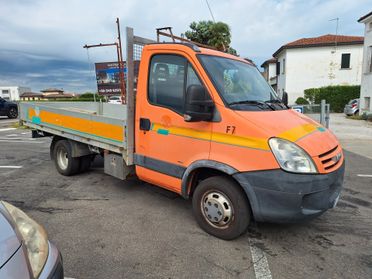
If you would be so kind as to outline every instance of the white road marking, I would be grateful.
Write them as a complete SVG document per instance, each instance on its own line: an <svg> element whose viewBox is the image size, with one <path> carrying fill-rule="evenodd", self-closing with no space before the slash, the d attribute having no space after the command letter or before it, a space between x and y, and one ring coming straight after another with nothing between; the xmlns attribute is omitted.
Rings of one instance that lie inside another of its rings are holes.
<svg viewBox="0 0 372 279"><path fill-rule="evenodd" d="M22 140L24 141L20 140L10 140L12 139L6 140L0 139L0 144L1 142L16 143L44 143L44 141L36 141L26 140L28 141Z"/></svg>
<svg viewBox="0 0 372 279"><path fill-rule="evenodd" d="M10 134L6 135L6 137L14 137L19 135L17 134Z"/></svg>
<svg viewBox="0 0 372 279"><path fill-rule="evenodd" d="M1 168L8 169L19 169L23 167L24 166L0 166L0 170Z"/></svg>
<svg viewBox="0 0 372 279"><path fill-rule="evenodd" d="M250 249L252 257L253 265L256 279L272 279L271 271L270 271L267 259L264 251L255 245L254 244L250 239L249 241Z"/></svg>
<svg viewBox="0 0 372 279"><path fill-rule="evenodd" d="M15 128L2 128L1 130L0 128L0 132L8 131L15 130L17 129Z"/></svg>
<svg viewBox="0 0 372 279"><path fill-rule="evenodd" d="M76 279L74 278L68 277L64 277L64 279Z"/></svg>
<svg viewBox="0 0 372 279"><path fill-rule="evenodd" d="M372 175L366 174L359 174L356 176L361 177L372 177Z"/></svg>
<svg viewBox="0 0 372 279"><path fill-rule="evenodd" d="M24 137L16 137L18 138L12 137L11 140L22 140L33 141L37 140L39 139ZM0 137L0 140L10 140L8 137Z"/></svg>

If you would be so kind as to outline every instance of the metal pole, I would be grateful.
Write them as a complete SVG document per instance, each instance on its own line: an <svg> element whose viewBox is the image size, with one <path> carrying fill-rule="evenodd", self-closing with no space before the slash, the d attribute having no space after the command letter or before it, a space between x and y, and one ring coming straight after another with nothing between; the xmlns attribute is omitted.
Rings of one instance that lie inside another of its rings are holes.
<svg viewBox="0 0 372 279"><path fill-rule="evenodd" d="M330 104L326 104L326 114L325 118L326 124L326 128L329 128L330 116Z"/></svg>
<svg viewBox="0 0 372 279"><path fill-rule="evenodd" d="M126 104L127 102L125 88L124 71L124 67L122 49L121 39L120 30L120 23L119 18L117 18L116 22L117 24L118 38L118 42L119 66L119 76L120 80L121 98L122 104Z"/></svg>
<svg viewBox="0 0 372 279"><path fill-rule="evenodd" d="M127 159L126 161L129 166L133 163L134 141L135 104L134 87L134 57L133 59L134 53L134 33L132 28L126 27L126 41L127 45L126 50L126 57L127 79L127 85L126 89L127 91L126 95L127 99L127 122L125 131L126 133L124 137L126 142L127 150Z"/></svg>
<svg viewBox="0 0 372 279"><path fill-rule="evenodd" d="M325 100L321 100L321 106L320 119L320 123L324 126L326 126L325 117L326 102Z"/></svg>

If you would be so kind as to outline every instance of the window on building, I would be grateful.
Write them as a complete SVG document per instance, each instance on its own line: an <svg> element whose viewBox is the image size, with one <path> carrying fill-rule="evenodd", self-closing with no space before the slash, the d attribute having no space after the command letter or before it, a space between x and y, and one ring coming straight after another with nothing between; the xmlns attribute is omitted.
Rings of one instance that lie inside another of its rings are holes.
<svg viewBox="0 0 372 279"><path fill-rule="evenodd" d="M349 69L350 67L350 53L343 53L341 57L341 69Z"/></svg>
<svg viewBox="0 0 372 279"><path fill-rule="evenodd" d="M282 74L285 74L285 71L286 61L287 60L283 59L282 66Z"/></svg>
<svg viewBox="0 0 372 279"><path fill-rule="evenodd" d="M199 78L193 69L190 63L183 57L176 55L155 55L151 60L149 79L148 96L150 103L164 107L166 107L178 113L183 114L184 110L184 95L188 86L197 84L202 85Z"/></svg>
<svg viewBox="0 0 372 279"><path fill-rule="evenodd" d="M277 62L276 65L276 75L280 75L280 62Z"/></svg>

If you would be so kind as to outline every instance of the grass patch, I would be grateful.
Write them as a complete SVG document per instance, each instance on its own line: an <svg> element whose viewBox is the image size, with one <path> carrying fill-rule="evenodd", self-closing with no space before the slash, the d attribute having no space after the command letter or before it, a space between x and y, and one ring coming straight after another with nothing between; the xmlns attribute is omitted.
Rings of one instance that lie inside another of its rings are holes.
<svg viewBox="0 0 372 279"><path fill-rule="evenodd" d="M364 120L364 118L360 115L353 115L351 116L347 116L348 119L357 120Z"/></svg>
<svg viewBox="0 0 372 279"><path fill-rule="evenodd" d="M21 121L16 121L18 122L12 123L13 124L9 127L20 129L30 129L30 128L22 124L21 125Z"/></svg>

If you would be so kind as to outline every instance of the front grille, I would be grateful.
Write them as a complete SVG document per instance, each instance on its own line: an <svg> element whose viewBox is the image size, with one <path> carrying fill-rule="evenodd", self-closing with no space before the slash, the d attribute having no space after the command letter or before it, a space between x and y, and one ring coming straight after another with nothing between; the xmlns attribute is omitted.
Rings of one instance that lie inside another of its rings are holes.
<svg viewBox="0 0 372 279"><path fill-rule="evenodd" d="M342 160L342 154L340 149L339 151L339 147L337 144L337 146L324 153L323 153L318 156L325 171L330 171L334 169Z"/></svg>
<svg viewBox="0 0 372 279"><path fill-rule="evenodd" d="M319 158L322 158L330 154L335 151L338 147L338 144L337 146L328 151L324 153L319 155Z"/></svg>

